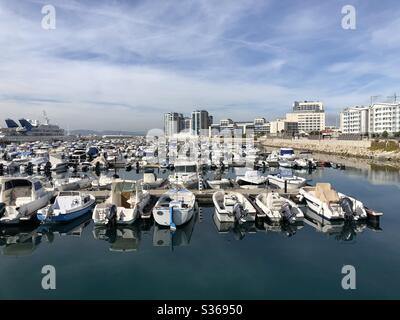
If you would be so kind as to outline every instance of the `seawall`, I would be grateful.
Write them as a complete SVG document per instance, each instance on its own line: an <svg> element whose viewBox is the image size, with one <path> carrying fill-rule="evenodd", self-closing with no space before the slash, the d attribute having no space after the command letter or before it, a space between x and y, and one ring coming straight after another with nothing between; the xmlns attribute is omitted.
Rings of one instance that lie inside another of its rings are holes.
<svg viewBox="0 0 400 320"><path fill-rule="evenodd" d="M295 139L269 138L261 138L257 140L261 145L269 147L289 147L300 150L307 150L315 152L344 156L353 157L383 161L391 161L400 162L400 153L394 151L390 152L381 150L371 150L371 140L362 140L358 141L354 140L338 140L334 139L318 140L311 140L303 138Z"/></svg>

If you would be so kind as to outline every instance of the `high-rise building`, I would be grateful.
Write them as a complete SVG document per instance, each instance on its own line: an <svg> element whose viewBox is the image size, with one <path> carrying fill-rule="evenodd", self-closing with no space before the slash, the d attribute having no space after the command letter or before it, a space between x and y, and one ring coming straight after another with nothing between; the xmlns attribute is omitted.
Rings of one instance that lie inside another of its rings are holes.
<svg viewBox="0 0 400 320"><path fill-rule="evenodd" d="M191 124L191 128L192 132L196 135L200 135L202 133L206 134L208 132L204 130L208 130L212 123L212 118L206 110L197 110L192 112Z"/></svg>
<svg viewBox="0 0 400 320"><path fill-rule="evenodd" d="M302 102L298 101L295 101L293 104L293 112L319 112L324 111L323 103L319 101L306 101Z"/></svg>
<svg viewBox="0 0 400 320"><path fill-rule="evenodd" d="M174 134L178 133L183 129L184 123L184 119L182 113L171 112L169 113L165 113L164 116L164 132L166 136L171 136Z"/></svg>
<svg viewBox="0 0 400 320"><path fill-rule="evenodd" d="M376 133L380 134L386 131L386 132L391 133L400 132L400 103L376 103L371 106L369 110L369 133Z"/></svg>
<svg viewBox="0 0 400 320"><path fill-rule="evenodd" d="M314 131L321 131L325 129L325 113L323 103L318 101L307 101L301 102L295 101L293 105L293 112L286 114L286 120L289 122L298 122L298 131L308 133Z"/></svg>
<svg viewBox="0 0 400 320"><path fill-rule="evenodd" d="M369 131L369 107L351 107L343 110L340 114L340 132L348 134L367 134Z"/></svg>

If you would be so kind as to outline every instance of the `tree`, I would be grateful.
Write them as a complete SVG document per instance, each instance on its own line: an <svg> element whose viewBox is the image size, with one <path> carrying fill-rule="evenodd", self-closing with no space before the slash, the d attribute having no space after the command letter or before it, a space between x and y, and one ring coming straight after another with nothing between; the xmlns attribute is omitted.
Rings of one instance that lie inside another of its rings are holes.
<svg viewBox="0 0 400 320"><path fill-rule="evenodd" d="M387 139L389 135L387 131L385 130L382 134L382 138Z"/></svg>

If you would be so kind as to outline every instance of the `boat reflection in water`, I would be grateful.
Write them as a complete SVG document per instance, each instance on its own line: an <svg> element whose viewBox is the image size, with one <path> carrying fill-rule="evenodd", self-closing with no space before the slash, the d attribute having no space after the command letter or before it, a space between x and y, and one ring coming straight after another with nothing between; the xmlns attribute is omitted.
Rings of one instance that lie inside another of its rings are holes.
<svg viewBox="0 0 400 320"><path fill-rule="evenodd" d="M304 226L303 220L301 221L297 221L293 223L290 223L286 221L280 221L279 223L275 223L271 222L268 218L263 218L265 219L261 220L258 227L260 231L263 231L267 233L280 233L286 237L290 237L294 236L297 232L299 230L303 228Z"/></svg>
<svg viewBox="0 0 400 320"><path fill-rule="evenodd" d="M11 226L5 227L0 229L0 245L1 251L3 255L12 256L22 256L31 255L41 242L41 236L36 233L36 229L37 225L33 225L19 226Z"/></svg>
<svg viewBox="0 0 400 320"><path fill-rule="evenodd" d="M217 218L215 212L213 215L213 220L218 232L218 233L223 234L233 233L235 241L236 240L243 240L247 234L253 234L257 232L257 228L255 222L237 223L239 222L222 222Z"/></svg>
<svg viewBox="0 0 400 320"><path fill-rule="evenodd" d="M358 221L350 220L342 220L332 221L325 219L311 210L307 208L305 212L305 218L304 222L315 229L317 232L321 232L328 235L334 237L338 241L350 242L355 240L357 234L362 233L367 227L375 231L381 231L381 229L376 221L372 221L374 223L370 223L371 221L367 220Z"/></svg>
<svg viewBox="0 0 400 320"><path fill-rule="evenodd" d="M45 236L47 240L51 243L55 240L55 235L64 236L69 235L67 236L72 236L81 237L83 231L85 227L89 225L91 221L91 212L82 216L67 223L61 223L53 224L55 223L47 224L42 224L36 229L37 234Z"/></svg>
<svg viewBox="0 0 400 320"><path fill-rule="evenodd" d="M154 222L153 241L153 246L158 247L169 247L172 249L179 246L189 246L190 242L196 221L197 221L198 213L196 210L192 217L185 225L177 226L175 231L171 231L169 227L161 226Z"/></svg>
<svg viewBox="0 0 400 320"><path fill-rule="evenodd" d="M96 240L101 240L106 241L110 243L109 251L122 252L129 252L138 251L141 237L140 221L136 221L133 225L120 225L116 226L98 225L94 226L93 235Z"/></svg>

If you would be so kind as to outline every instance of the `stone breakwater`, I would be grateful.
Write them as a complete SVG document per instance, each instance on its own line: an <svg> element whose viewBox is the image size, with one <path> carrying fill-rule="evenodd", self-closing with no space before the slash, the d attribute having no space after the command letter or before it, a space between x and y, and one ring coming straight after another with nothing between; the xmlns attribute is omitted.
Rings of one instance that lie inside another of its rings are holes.
<svg viewBox="0 0 400 320"><path fill-rule="evenodd" d="M400 163L400 152L393 151L371 150L371 141L369 140L356 141L344 140L320 140L298 139L261 138L257 141L263 146L280 148L281 147L289 147L300 150L308 150L314 152L338 155L343 156L377 160L380 161L394 161Z"/></svg>

